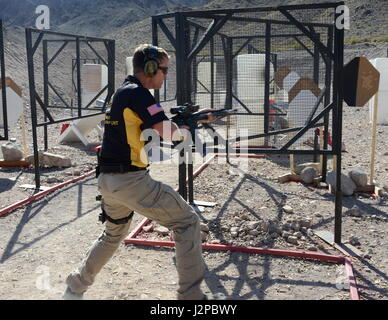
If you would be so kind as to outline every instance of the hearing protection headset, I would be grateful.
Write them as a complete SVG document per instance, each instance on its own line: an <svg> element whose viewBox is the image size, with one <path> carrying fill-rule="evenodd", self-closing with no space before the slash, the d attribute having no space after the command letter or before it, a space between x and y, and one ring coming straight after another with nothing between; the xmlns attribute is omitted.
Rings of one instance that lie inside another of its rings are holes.
<svg viewBox="0 0 388 320"><path fill-rule="evenodd" d="M159 65L159 62L157 58L158 52L158 48L155 46L150 46L143 49L144 59L144 73L146 77L153 77L157 73Z"/></svg>

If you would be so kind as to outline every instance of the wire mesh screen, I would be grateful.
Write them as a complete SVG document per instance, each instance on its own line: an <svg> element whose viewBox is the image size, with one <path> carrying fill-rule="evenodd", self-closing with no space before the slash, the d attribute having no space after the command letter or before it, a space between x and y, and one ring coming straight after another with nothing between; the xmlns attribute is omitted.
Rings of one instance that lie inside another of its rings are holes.
<svg viewBox="0 0 388 320"><path fill-rule="evenodd" d="M8 136L7 115L7 111L6 90L5 69L4 52L3 29L2 25L2 21L0 19L0 140L7 140Z"/></svg>
<svg viewBox="0 0 388 320"><path fill-rule="evenodd" d="M30 58L29 66L35 80L34 87L36 94L38 123L50 121L57 121L84 116L101 112L105 101L108 96L109 88L113 83L109 84L109 63L111 63L114 51L109 58L109 46L105 40L82 38L76 36L52 33L45 33L31 32L32 43L35 50ZM77 48L77 38L79 40ZM115 66L111 65L111 69Z"/></svg>
<svg viewBox="0 0 388 320"><path fill-rule="evenodd" d="M164 31L159 27L157 34L157 45L162 48L166 50L170 57L169 62L169 68L168 73L162 87L159 91L159 99L161 102L165 102L164 105L171 106L175 106L176 104L176 54L174 45L173 45ZM163 19L163 25L168 31L169 36L175 38L175 17Z"/></svg>
<svg viewBox="0 0 388 320"><path fill-rule="evenodd" d="M184 47L189 69L175 71L184 72L191 101L204 107L217 109L226 108L237 109L238 114L232 117L227 125L239 132L243 129L249 131L249 145L281 148L285 146L289 149L317 148L318 134L322 134L324 124L328 126L332 114L328 113L312 125L312 121L328 106L333 102L333 57L329 57L325 51L333 52L333 32L336 6L332 5L309 5L297 7L261 8L247 10L211 11L185 12L186 23ZM310 123L312 127L303 133L297 133Z"/></svg>

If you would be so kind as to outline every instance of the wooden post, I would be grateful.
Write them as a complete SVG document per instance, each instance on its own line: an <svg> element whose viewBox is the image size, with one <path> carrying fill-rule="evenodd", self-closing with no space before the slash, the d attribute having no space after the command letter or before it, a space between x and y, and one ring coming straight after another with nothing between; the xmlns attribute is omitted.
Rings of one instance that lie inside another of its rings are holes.
<svg viewBox="0 0 388 320"><path fill-rule="evenodd" d="M28 150L27 144L26 131L25 121L24 108L23 108L20 121L21 121L22 133L22 140L23 152L23 156L24 158L27 157L29 151Z"/></svg>
<svg viewBox="0 0 388 320"><path fill-rule="evenodd" d="M295 167L294 158L294 154L290 154L290 166L291 172L294 172L295 174Z"/></svg>
<svg viewBox="0 0 388 320"><path fill-rule="evenodd" d="M378 102L378 92L377 92L374 97L374 102L372 118L372 133L371 150L370 167L370 171L369 184L371 185L373 184L373 180L375 168L375 158L376 138L376 129Z"/></svg>

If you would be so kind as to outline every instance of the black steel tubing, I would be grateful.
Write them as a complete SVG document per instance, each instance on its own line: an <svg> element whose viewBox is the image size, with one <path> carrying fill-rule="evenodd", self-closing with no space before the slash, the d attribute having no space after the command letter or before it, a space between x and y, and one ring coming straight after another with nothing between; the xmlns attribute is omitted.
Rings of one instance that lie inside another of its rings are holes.
<svg viewBox="0 0 388 320"><path fill-rule="evenodd" d="M37 120L36 99L35 95L36 95L35 79L34 70L34 66L32 44L32 33L30 29L26 29L26 47L27 53L28 73L29 81L30 103L31 112L32 132L33 143L34 155L34 167L36 191L40 190L40 182L39 159L38 149L37 134Z"/></svg>
<svg viewBox="0 0 388 320"><path fill-rule="evenodd" d="M334 73L333 88L335 88L333 98L335 105L333 112L333 150L337 157L336 166L336 181L335 204L335 215L334 238L335 243L339 244L341 243L342 229L342 197L343 195L341 185L341 171L342 161L341 156L342 150L342 119L343 97L343 71L344 49L344 28L339 29L335 26L334 39L334 54L335 58L334 65ZM334 24L340 16L336 11Z"/></svg>

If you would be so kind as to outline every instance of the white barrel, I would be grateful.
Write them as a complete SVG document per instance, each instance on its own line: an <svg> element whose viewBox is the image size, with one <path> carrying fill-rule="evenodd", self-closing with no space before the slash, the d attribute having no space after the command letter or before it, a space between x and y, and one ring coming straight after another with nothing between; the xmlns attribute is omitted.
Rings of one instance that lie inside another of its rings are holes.
<svg viewBox="0 0 388 320"><path fill-rule="evenodd" d="M238 56L235 58L236 74L236 82L235 91L239 100L244 103L249 110L254 113L264 113L265 81L265 54L243 54ZM247 129L249 136L264 133L264 116L259 116L239 115L237 118L237 129ZM257 138L248 140L248 145L259 146L264 144L264 138ZM247 112L240 104L234 104L240 112ZM271 67L272 73L273 75L273 70Z"/></svg>
<svg viewBox="0 0 388 320"><path fill-rule="evenodd" d="M133 75L133 67L132 62L133 58L131 55L130 57L126 57L125 66L126 64L126 75Z"/></svg>
<svg viewBox="0 0 388 320"><path fill-rule="evenodd" d="M81 69L82 89L82 104L84 108L89 103L108 83L108 70L106 65L96 64L84 64ZM103 97L101 96L98 98L100 99Z"/></svg>
<svg viewBox="0 0 388 320"><path fill-rule="evenodd" d="M22 91L16 83L10 78L6 77L5 81L6 89L7 111L7 120L8 126L14 126L17 122L23 111ZM3 109L2 90L3 81L0 78L0 128L4 127Z"/></svg>

